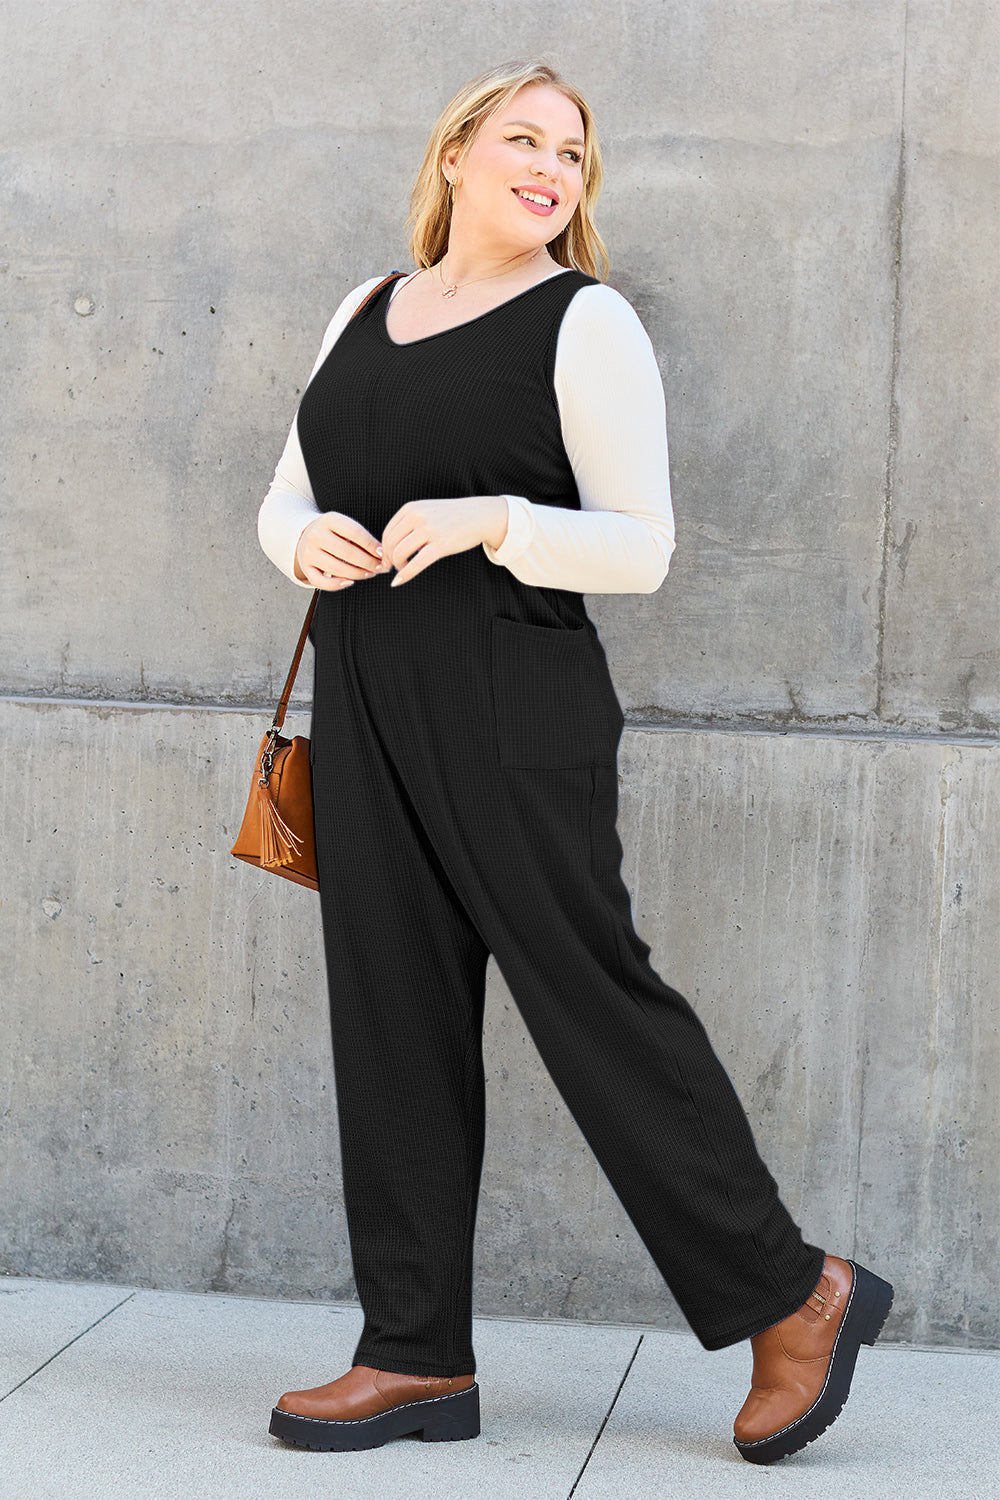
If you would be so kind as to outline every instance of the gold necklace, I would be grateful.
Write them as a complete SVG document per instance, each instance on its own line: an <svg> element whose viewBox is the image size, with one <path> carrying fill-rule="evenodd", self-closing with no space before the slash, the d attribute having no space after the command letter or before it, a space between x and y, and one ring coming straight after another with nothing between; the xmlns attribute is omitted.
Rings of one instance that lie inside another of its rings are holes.
<svg viewBox="0 0 1000 1500"><path fill-rule="evenodd" d="M455 296L460 287L457 283L448 286L445 282L441 268L443 260L436 265L442 286L442 296L449 299ZM508 273L513 267L508 266L505 270L482 277L472 279L460 285L463 287L489 279L495 279ZM526 265L539 255L546 246L541 246L532 253L524 263Z"/></svg>

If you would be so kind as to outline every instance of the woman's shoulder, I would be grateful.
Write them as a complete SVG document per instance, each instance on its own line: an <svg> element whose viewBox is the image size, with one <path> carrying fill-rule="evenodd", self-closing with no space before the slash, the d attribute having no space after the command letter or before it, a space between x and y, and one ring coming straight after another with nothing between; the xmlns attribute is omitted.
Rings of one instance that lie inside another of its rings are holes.
<svg viewBox="0 0 1000 1500"><path fill-rule="evenodd" d="M604 282L593 282L580 287L570 302L563 321L561 340L565 345L582 341L626 352L629 348L644 351L650 346L649 336L633 306L619 291Z"/></svg>
<svg viewBox="0 0 1000 1500"><path fill-rule="evenodd" d="M385 278L384 275L369 278L348 292L338 305L328 323L327 328L328 333L338 322L342 327L358 308L366 296L372 292Z"/></svg>
<svg viewBox="0 0 1000 1500"><path fill-rule="evenodd" d="M628 326L639 322L635 309L623 294L607 283L594 280L582 285L573 298L570 306L579 318L609 324Z"/></svg>
<svg viewBox="0 0 1000 1500"><path fill-rule="evenodd" d="M363 301L386 277L383 275L370 278L353 288L342 300L327 323L316 367L317 368Z"/></svg>

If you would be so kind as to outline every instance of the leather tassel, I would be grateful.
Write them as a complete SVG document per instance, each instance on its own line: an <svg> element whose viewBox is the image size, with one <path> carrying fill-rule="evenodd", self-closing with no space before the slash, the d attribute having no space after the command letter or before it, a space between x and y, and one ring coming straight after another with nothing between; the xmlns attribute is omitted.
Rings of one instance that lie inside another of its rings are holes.
<svg viewBox="0 0 1000 1500"><path fill-rule="evenodd" d="M259 778L256 787L260 820L261 868L272 869L290 864L293 858L301 853L302 839L291 830L281 817L271 796L269 788L260 784Z"/></svg>

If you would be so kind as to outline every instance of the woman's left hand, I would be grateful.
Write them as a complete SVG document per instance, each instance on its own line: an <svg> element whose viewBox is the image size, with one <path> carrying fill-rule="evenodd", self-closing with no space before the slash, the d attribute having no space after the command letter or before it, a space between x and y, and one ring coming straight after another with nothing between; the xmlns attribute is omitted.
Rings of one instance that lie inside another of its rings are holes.
<svg viewBox="0 0 1000 1500"><path fill-rule="evenodd" d="M405 503L393 516L382 534L383 566L394 566L398 571L390 586L409 581L440 557L468 550L485 542L499 548L506 535L508 520L507 501L502 495L445 499L429 499Z"/></svg>

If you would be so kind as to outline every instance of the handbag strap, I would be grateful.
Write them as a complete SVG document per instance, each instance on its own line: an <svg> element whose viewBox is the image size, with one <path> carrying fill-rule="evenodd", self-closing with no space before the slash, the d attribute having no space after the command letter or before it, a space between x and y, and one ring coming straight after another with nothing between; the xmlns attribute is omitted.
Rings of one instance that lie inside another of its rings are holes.
<svg viewBox="0 0 1000 1500"><path fill-rule="evenodd" d="M313 595L300 633L292 662L271 727L272 733L277 733L283 726L288 703L298 670L311 623L317 604L320 591L316 590Z"/></svg>
<svg viewBox="0 0 1000 1500"><path fill-rule="evenodd" d="M276 736L283 726L288 705L309 631L321 591L317 589L313 594L300 634L291 665L271 727L271 733ZM351 315L350 322L390 283L408 274L401 271L393 271L374 287L370 293L365 296Z"/></svg>

